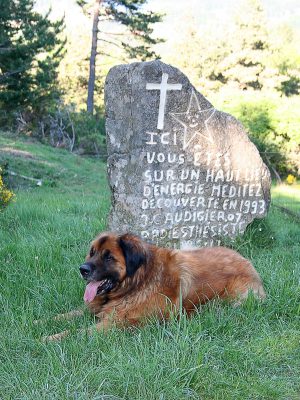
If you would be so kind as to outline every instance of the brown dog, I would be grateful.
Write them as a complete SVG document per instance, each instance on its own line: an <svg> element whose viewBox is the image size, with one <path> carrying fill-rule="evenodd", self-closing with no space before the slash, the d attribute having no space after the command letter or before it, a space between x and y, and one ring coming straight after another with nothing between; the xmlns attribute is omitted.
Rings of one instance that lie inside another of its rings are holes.
<svg viewBox="0 0 300 400"><path fill-rule="evenodd" d="M102 233L93 241L85 263L79 268L83 277L88 283L85 290L84 299L88 307L101 320L95 327L100 330L108 327L115 323L122 326L139 324L145 317L154 316L161 318L168 318L171 310L178 309L181 305L188 314L194 311L197 306L215 298L234 300L235 304L239 304L252 291L258 298L264 298L265 294L260 277L250 262L234 251L225 247L205 248L183 251L160 248L154 245L143 242L140 238L131 234L118 235L113 233ZM49 337L49 339L58 339L68 333L67 332Z"/></svg>

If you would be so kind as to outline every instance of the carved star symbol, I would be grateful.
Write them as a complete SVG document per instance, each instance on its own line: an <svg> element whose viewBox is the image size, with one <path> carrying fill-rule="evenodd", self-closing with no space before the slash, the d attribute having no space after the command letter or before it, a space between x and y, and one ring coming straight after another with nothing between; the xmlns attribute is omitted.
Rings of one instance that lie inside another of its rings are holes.
<svg viewBox="0 0 300 400"><path fill-rule="evenodd" d="M203 137L210 142L213 143L213 139L210 131L208 125L208 123L211 118L216 110L212 107L208 109L201 110L199 102L195 92L192 91L188 107L186 112L180 113L170 113L171 116L184 127L184 132L183 149L185 150L191 142L193 138L199 135Z"/></svg>

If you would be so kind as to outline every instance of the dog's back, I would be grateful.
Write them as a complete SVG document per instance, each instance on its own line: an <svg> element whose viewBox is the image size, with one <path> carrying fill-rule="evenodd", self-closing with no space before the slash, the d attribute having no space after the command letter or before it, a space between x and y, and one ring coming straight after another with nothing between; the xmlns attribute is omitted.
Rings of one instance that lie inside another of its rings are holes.
<svg viewBox="0 0 300 400"><path fill-rule="evenodd" d="M217 247L213 248L203 248L195 250L182 251L177 253L178 266L181 271L181 290L184 308L190 311L197 305L217 297L223 299L235 299L236 304L246 298L250 290L259 298L264 298L265 294L260 277L250 262L235 251L222 247Z"/></svg>

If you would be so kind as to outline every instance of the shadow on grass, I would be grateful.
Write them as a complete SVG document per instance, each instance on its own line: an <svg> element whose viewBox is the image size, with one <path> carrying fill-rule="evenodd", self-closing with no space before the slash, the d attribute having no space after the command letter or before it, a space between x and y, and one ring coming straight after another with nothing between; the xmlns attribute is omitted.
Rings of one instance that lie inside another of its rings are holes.
<svg viewBox="0 0 300 400"><path fill-rule="evenodd" d="M291 186L283 185L279 185L272 188L272 201L269 212L267 217L263 219L255 219L252 223L248 225L244 234L238 237L233 241L227 238L222 239L222 245L232 248L249 257L253 251L260 250L270 250L295 244L300 236L300 184Z"/></svg>
<svg viewBox="0 0 300 400"><path fill-rule="evenodd" d="M273 248L276 244L276 238L275 233L268 219L267 218L263 219L255 219L252 223L248 225L244 234L239 236L233 241L227 238L223 238L221 245L231 248L237 251L246 256L250 256L253 250L265 249L269 249Z"/></svg>

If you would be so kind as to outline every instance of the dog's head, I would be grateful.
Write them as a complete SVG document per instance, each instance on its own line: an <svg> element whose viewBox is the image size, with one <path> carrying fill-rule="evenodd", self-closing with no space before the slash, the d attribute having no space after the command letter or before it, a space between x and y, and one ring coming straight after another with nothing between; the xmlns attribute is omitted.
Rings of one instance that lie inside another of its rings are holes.
<svg viewBox="0 0 300 400"><path fill-rule="evenodd" d="M96 296L103 296L114 290L117 290L118 286L128 277L132 277L141 266L146 263L147 252L144 243L137 237L130 234L118 235L111 233L101 233L92 243L89 253L86 258L86 262L79 268L82 276L88 283L85 291L84 298L85 302L89 303L93 301Z"/></svg>

